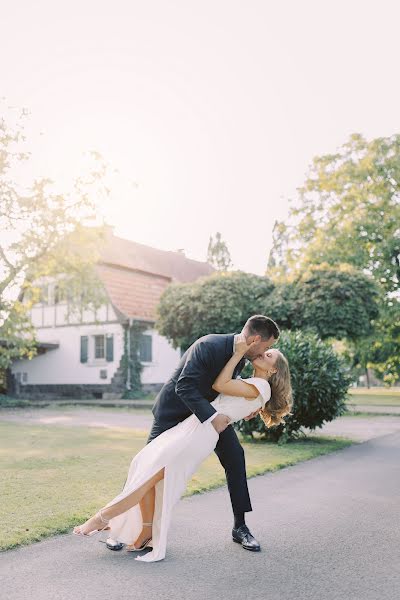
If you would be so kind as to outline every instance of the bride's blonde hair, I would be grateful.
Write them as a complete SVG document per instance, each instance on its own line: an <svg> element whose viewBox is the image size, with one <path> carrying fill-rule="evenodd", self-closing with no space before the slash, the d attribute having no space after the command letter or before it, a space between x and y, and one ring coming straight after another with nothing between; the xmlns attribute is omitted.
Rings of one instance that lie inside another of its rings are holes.
<svg viewBox="0 0 400 600"><path fill-rule="evenodd" d="M259 414L264 423L267 428L273 427L285 422L283 417L289 414L293 405L293 399L290 374L288 362L285 356L279 350L275 365L277 371L268 380L271 387L271 397Z"/></svg>

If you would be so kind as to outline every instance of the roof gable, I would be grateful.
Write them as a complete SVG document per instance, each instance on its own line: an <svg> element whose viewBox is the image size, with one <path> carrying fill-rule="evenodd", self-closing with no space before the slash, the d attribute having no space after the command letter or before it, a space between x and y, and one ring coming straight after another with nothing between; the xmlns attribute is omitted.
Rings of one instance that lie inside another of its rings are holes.
<svg viewBox="0 0 400 600"><path fill-rule="evenodd" d="M209 275L214 272L214 268L207 263L188 259L184 254L156 249L108 234L106 242L101 251L101 257L96 269L105 287L111 302L121 318L133 318L152 322L156 320L156 308L162 293L171 282L187 282L194 281L200 277Z"/></svg>

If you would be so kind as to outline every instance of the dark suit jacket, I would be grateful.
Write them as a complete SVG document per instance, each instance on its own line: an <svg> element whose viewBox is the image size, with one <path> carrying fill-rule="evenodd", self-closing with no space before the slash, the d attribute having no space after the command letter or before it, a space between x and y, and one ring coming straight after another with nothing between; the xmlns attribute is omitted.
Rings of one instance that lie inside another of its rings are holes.
<svg viewBox="0 0 400 600"><path fill-rule="evenodd" d="M212 416L216 412L211 403L219 393L212 389L212 385L217 376L233 354L233 348L234 334L209 334L198 339L183 355L177 368L170 379L164 385L157 396L152 410L156 420L160 422L175 424L182 421L193 412L202 423ZM233 377L237 377L245 365L245 359L241 359L234 371Z"/></svg>

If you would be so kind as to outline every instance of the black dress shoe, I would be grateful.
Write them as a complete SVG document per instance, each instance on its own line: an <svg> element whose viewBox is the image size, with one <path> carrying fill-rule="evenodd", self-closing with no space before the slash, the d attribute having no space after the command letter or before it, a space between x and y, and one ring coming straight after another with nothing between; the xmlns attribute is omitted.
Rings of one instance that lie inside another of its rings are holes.
<svg viewBox="0 0 400 600"><path fill-rule="evenodd" d="M107 538L106 542L106 547L111 550L116 551L117 551L121 550L124 546L124 544L116 541L111 538Z"/></svg>
<svg viewBox="0 0 400 600"><path fill-rule="evenodd" d="M241 544L244 549L256 552L260 551L260 545L258 541L253 537L248 528L245 524L236 529L232 529L232 538L234 542Z"/></svg>

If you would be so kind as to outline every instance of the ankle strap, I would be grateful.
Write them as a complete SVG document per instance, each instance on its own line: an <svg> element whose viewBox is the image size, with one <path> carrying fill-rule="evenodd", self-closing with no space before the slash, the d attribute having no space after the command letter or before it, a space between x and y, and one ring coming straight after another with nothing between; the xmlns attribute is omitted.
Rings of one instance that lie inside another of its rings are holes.
<svg viewBox="0 0 400 600"><path fill-rule="evenodd" d="M145 526L152 526L153 525L152 521L151 523L147 523L143 522L142 525Z"/></svg>
<svg viewBox="0 0 400 600"><path fill-rule="evenodd" d="M102 523L107 524L109 523L109 520L108 519L104 519L102 514L102 510L104 509L100 509L98 515L99 513L100 519L101 519Z"/></svg>

